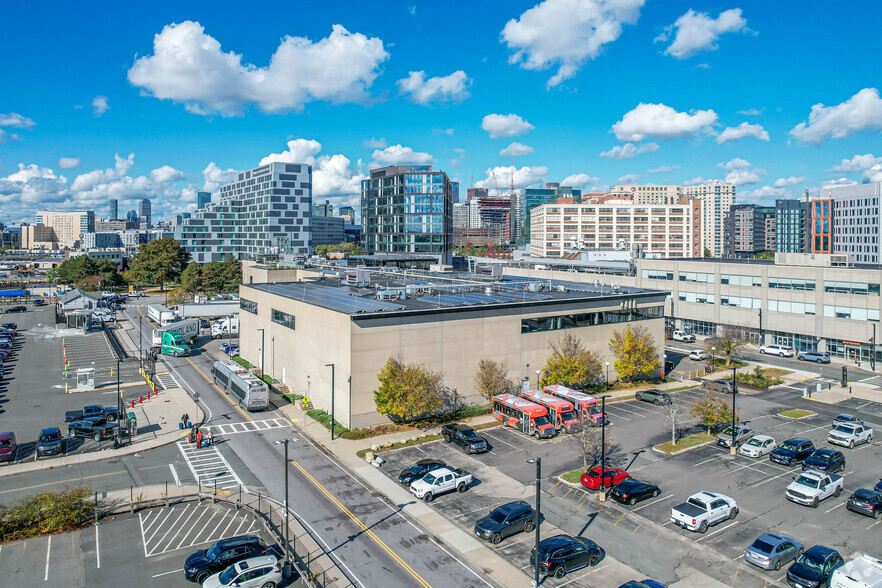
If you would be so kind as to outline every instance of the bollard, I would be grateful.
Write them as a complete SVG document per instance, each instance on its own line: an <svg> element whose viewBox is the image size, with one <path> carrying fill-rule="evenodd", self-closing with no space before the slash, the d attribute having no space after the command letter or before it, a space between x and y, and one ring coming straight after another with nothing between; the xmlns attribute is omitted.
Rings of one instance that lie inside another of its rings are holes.
<svg viewBox="0 0 882 588"><path fill-rule="evenodd" d="M134 409L135 407L135 402L133 398L131 401L131 408Z"/></svg>
<svg viewBox="0 0 882 588"><path fill-rule="evenodd" d="M143 402L143 396L139 396L139 404L142 404Z"/></svg>
<svg viewBox="0 0 882 588"><path fill-rule="evenodd" d="M150 400L151 396L151 392L149 389L148 392L147 399Z"/></svg>
<svg viewBox="0 0 882 588"><path fill-rule="evenodd" d="M212 504L214 504L216 500L217 490L217 479L215 479L214 482L214 491L212 495Z"/></svg>

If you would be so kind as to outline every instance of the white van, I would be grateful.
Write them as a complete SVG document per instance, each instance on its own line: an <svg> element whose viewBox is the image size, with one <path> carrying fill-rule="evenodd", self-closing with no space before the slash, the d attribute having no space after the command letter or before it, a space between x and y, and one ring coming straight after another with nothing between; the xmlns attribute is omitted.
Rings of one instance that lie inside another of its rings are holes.
<svg viewBox="0 0 882 588"><path fill-rule="evenodd" d="M834 571L831 580L831 588L882 588L882 561L873 557L866 555L862 555L850 561L843 566Z"/></svg>

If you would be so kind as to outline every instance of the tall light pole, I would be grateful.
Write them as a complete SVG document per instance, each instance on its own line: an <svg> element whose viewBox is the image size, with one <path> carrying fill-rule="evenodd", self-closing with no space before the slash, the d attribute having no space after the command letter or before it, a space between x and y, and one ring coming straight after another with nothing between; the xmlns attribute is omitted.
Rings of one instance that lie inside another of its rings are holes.
<svg viewBox="0 0 882 588"><path fill-rule="evenodd" d="M334 401L335 397L335 363L325 364L325 367L331 367L332 371L331 392L331 419L330 421L331 437L332 442L335 438L335 411L334 413L335 403Z"/></svg>
<svg viewBox="0 0 882 588"><path fill-rule="evenodd" d="M272 363L271 376L271 380L275 381L275 377L274 376L275 372L274 369L275 365L274 358L274 336L272 336L271 339L271 349Z"/></svg>
<svg viewBox="0 0 882 588"><path fill-rule="evenodd" d="M117 445L122 446L122 427L123 411L121 394L120 375L119 371L120 367L120 360L117 356L117 369L116 373L117 379L117 386L116 391L118 412L117 413Z"/></svg>
<svg viewBox="0 0 882 588"><path fill-rule="evenodd" d="M605 410L605 399L611 396L609 395L601 395L602 411L603 416L601 423L602 436L601 445L601 468L600 475L601 493L600 497L601 501L605 501L606 497L605 476L605 428L607 420Z"/></svg>
<svg viewBox="0 0 882 588"><path fill-rule="evenodd" d="M300 440L297 438L285 438L287 439L278 440L273 442L275 445L284 444L285 447L283 467L285 482L285 497L284 501L285 517L285 564L290 569L289 544L289 515L288 500L289 492L288 459L288 444Z"/></svg>
<svg viewBox="0 0 882 588"><path fill-rule="evenodd" d="M527 459L525 463L536 464L536 477L535 484L536 494L535 498L536 502L534 531L535 529L535 553L534 582L533 584L534 588L539 587L540 543L541 503L540 505L541 495L541 457Z"/></svg>
<svg viewBox="0 0 882 588"><path fill-rule="evenodd" d="M536 370L537 382L537 390L541 388L540 383L540 378L541 370Z"/></svg>
<svg viewBox="0 0 882 588"><path fill-rule="evenodd" d="M256 329L261 332L261 337L260 360L260 365L259 365L261 372L261 376L263 375L264 367L264 329L262 328Z"/></svg>
<svg viewBox="0 0 882 588"><path fill-rule="evenodd" d="M712 346L711 363L711 372L715 372L715 350L716 350L715 346Z"/></svg>
<svg viewBox="0 0 882 588"><path fill-rule="evenodd" d="M607 389L611 388L610 387L609 370L609 361L605 362L606 368L606 379Z"/></svg>
<svg viewBox="0 0 882 588"><path fill-rule="evenodd" d="M228 316L228 323L227 327L228 331L228 354L231 358L232 356L229 349L232 345L231 337L232 331L232 314Z"/></svg>
<svg viewBox="0 0 882 588"><path fill-rule="evenodd" d="M736 432L735 428L736 424L736 411L737 373L737 367L733 367L732 370L733 374L732 379L732 421L731 425L732 429L732 438L730 450L730 454L734 456L736 453Z"/></svg>
<svg viewBox="0 0 882 588"><path fill-rule="evenodd" d="M142 322L143 317L139 315L139 335L138 339L139 345L139 367L143 370L143 360L142 343L143 339Z"/></svg>

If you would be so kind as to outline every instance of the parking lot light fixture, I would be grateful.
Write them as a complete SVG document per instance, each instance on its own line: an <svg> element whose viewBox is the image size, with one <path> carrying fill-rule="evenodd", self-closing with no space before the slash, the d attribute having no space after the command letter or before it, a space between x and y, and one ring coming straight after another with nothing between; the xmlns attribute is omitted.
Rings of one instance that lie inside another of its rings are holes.
<svg viewBox="0 0 882 588"><path fill-rule="evenodd" d="M535 484L536 494L535 498L536 504L534 529L535 533L535 539L534 580L533 587L539 587L539 581L540 549L539 551L540 540L541 506L540 502L541 496L541 457L531 458L526 460L527 463L536 465L536 477Z"/></svg>
<svg viewBox="0 0 882 588"><path fill-rule="evenodd" d="M602 502L606 500L606 490L604 474L605 474L605 428L607 420L605 409L605 399L611 397L611 395L604 395L600 397L602 406L601 411L602 416L601 425L602 436L601 443L601 459L600 482L601 493L599 498Z"/></svg>
<svg viewBox="0 0 882 588"><path fill-rule="evenodd" d="M711 357L711 370L715 372L715 350L716 350L715 346L712 346L711 349L712 350Z"/></svg>
<svg viewBox="0 0 882 588"><path fill-rule="evenodd" d="M541 370L536 370L537 382L537 390L541 388L540 383L540 378Z"/></svg>
<svg viewBox="0 0 882 588"><path fill-rule="evenodd" d="M285 562L284 564L287 571L286 576L290 574L289 539L289 512L288 503L289 491L288 468L288 443L299 441L299 438L286 438L272 442L276 445L284 444L285 448L284 453L284 460L283 465L284 469L285 489L284 507L285 513L285 531L284 535L285 547L284 554Z"/></svg>
<svg viewBox="0 0 882 588"><path fill-rule="evenodd" d="M610 387L609 370L609 361L605 362L606 370L606 379L607 389L611 388Z"/></svg>
<svg viewBox="0 0 882 588"><path fill-rule="evenodd" d="M736 432L735 428L736 420L736 396L737 386L737 367L733 367L732 370L733 373L732 380L732 441L730 449L730 454L734 456L736 453Z"/></svg>

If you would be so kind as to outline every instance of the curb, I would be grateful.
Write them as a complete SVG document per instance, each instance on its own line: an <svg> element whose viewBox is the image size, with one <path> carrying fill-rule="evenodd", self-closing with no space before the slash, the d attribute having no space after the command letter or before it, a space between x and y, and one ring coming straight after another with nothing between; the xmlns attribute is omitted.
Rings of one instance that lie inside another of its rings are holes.
<svg viewBox="0 0 882 588"><path fill-rule="evenodd" d="M656 446L652 447L653 451L662 455L670 457L678 455L701 447L714 443L714 441L708 441L703 443L690 447L682 449L672 453L667 453L657 449Z"/></svg>

